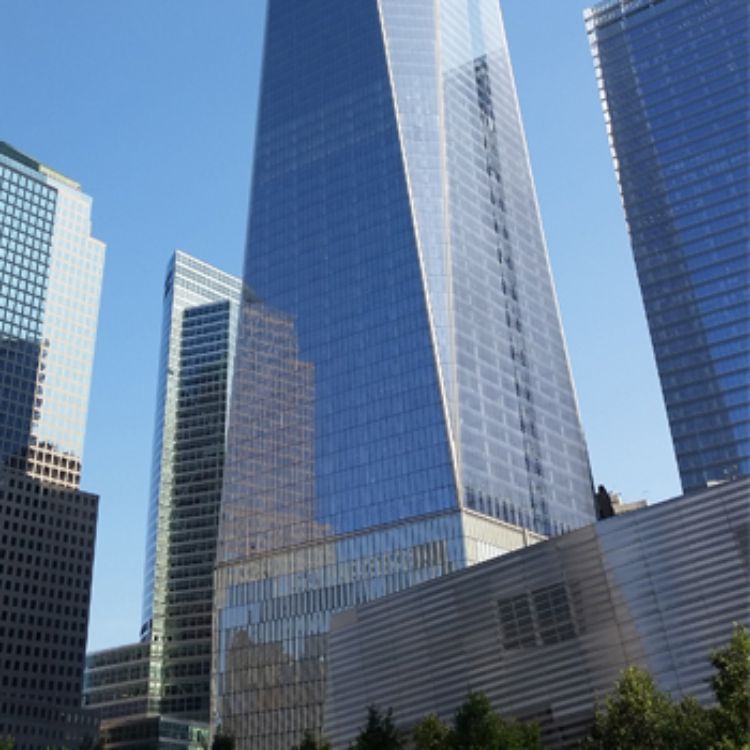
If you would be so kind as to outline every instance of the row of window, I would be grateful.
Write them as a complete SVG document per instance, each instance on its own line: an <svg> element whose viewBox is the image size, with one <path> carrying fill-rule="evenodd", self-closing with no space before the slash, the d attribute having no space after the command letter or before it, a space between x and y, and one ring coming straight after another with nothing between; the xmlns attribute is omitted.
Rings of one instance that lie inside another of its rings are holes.
<svg viewBox="0 0 750 750"><path fill-rule="evenodd" d="M50 643L54 646L68 646L68 649L60 649L59 654L71 653L71 649L75 648L77 652L85 648L86 638L79 635L67 635L59 631L60 622L49 617L39 616L38 621L30 614L25 625L34 626L27 629L19 627L7 627L0 624L0 639L7 644L5 648L10 649L15 639L24 646L28 655L32 641ZM58 650L54 648L50 650L44 648L40 655L39 649L42 647L33 647L35 656L42 655L46 658L57 658ZM46 629L44 633L40 628Z"/></svg>

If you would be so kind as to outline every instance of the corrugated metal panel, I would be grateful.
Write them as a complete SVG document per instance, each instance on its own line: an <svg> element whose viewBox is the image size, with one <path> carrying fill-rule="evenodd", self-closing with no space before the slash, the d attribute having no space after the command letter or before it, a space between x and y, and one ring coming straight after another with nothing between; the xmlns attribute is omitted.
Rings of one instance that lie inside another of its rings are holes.
<svg viewBox="0 0 750 750"><path fill-rule="evenodd" d="M630 663L648 667L663 688L709 700L710 651L728 641L733 621L750 624L748 609L747 527L750 514L750 480L743 479L620 516L453 574L334 617L329 643L326 731L338 749L355 737L369 704L393 708L398 723L406 729L431 711L448 720L469 690L484 690L500 714L539 721L548 747L571 747L580 737L593 714L594 703L609 692L622 669ZM503 631L519 612L529 631L520 639Z"/></svg>

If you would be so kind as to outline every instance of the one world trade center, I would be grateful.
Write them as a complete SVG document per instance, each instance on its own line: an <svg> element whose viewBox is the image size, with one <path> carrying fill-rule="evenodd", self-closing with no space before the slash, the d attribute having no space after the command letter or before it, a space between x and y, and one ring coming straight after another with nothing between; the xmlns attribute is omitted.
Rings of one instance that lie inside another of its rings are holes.
<svg viewBox="0 0 750 750"><path fill-rule="evenodd" d="M212 722L236 737L239 747L290 748L306 730L324 731L326 636L331 614L592 521L594 508L589 467L530 168L498 0L273 0L269 1L245 267L246 295L240 315L216 578Z"/></svg>

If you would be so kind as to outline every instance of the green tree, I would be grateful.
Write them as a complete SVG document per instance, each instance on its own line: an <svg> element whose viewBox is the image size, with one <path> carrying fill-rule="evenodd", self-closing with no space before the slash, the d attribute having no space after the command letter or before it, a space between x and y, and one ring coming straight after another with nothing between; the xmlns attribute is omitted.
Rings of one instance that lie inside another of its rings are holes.
<svg viewBox="0 0 750 750"><path fill-rule="evenodd" d="M657 688L651 675L645 670L638 667L629 667L624 671L611 695L607 697L604 707L596 711L593 728L581 746L586 750L675 750L669 743L673 738L672 723L674 710L671 698Z"/></svg>
<svg viewBox="0 0 750 750"><path fill-rule="evenodd" d="M543 750L538 725L505 720L493 711L489 699L482 693L470 693L455 715L454 726L448 737L447 749L452 750Z"/></svg>
<svg viewBox="0 0 750 750"><path fill-rule="evenodd" d="M593 727L581 746L585 750L750 750L750 636L744 628L735 625L729 645L712 653L711 661L717 672L710 681L718 706L708 709L702 707L694 697L685 697L677 704L668 693L660 691L649 673L635 666L626 669L603 707L596 712Z"/></svg>
<svg viewBox="0 0 750 750"><path fill-rule="evenodd" d="M705 709L693 696L687 696L674 706L671 721L667 726L667 736L668 746L684 750L708 750L710 746L710 739L714 734L710 712Z"/></svg>
<svg viewBox="0 0 750 750"><path fill-rule="evenodd" d="M750 749L750 635L745 628L735 623L731 639L727 646L712 653L710 661L717 671L711 680L711 685L719 705L710 711L716 739L713 746L719 750L741 750Z"/></svg>
<svg viewBox="0 0 750 750"><path fill-rule="evenodd" d="M487 697L482 693L470 693L456 712L453 729L450 735L450 746L456 750L494 750L499 745L501 729L501 722L499 716L495 714Z"/></svg>
<svg viewBox="0 0 750 750"><path fill-rule="evenodd" d="M13 750L14 746L14 741L13 737L9 736L3 736L5 737L0 736L0 750Z"/></svg>
<svg viewBox="0 0 750 750"><path fill-rule="evenodd" d="M392 717L392 713L390 709L383 715L378 708L371 706L368 710L367 722L365 728L361 730L354 743L350 746L350 750L403 750L404 744L402 734L396 727Z"/></svg>
<svg viewBox="0 0 750 750"><path fill-rule="evenodd" d="M502 735L498 750L543 750L540 730L537 724L532 722L513 722L505 721Z"/></svg>
<svg viewBox="0 0 750 750"><path fill-rule="evenodd" d="M414 729L412 734L414 743L415 750L447 750L450 731L449 727L434 714L430 714L421 721Z"/></svg>
<svg viewBox="0 0 750 750"><path fill-rule="evenodd" d="M331 744L324 738L317 739L313 733L308 730L305 734L301 743L293 748L293 750L331 750Z"/></svg>
<svg viewBox="0 0 750 750"><path fill-rule="evenodd" d="M415 728L412 734L415 750L543 750L538 725L505 720L495 713L487 697L482 692L469 694L464 702L456 711L453 724L450 728L433 714L422 720Z"/></svg>

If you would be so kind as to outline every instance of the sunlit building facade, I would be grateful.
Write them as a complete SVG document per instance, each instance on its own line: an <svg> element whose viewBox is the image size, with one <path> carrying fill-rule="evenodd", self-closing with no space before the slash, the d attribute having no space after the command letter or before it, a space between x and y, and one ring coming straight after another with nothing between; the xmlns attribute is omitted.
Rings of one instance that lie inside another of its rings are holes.
<svg viewBox="0 0 750 750"><path fill-rule="evenodd" d="M744 0L611 0L588 10L586 17L614 159L683 488L687 490L750 474L750 127L748 52L750 41L750 5Z"/></svg>
<svg viewBox="0 0 750 750"><path fill-rule="evenodd" d="M210 699L211 633L214 570L225 451L228 408L242 281L180 250L169 261L164 284L162 330L158 370L157 402L144 579L143 618L139 642L87 654L84 688L84 705L101 720L101 738L107 748L141 748L152 745L175 750L191 750L207 741Z"/></svg>
<svg viewBox="0 0 750 750"><path fill-rule="evenodd" d="M99 720L99 736L104 748L115 750L204 750L208 745L208 724L204 721L168 717L161 714L159 695L153 690L160 668L151 658L151 644L147 642L127 645L87 654L84 687L84 702L88 712Z"/></svg>
<svg viewBox="0 0 750 750"><path fill-rule="evenodd" d="M78 184L4 143L0 143L0 206L2 266L0 272L0 463L74 488L79 484L105 252L104 244L91 236L91 198L82 192Z"/></svg>
<svg viewBox="0 0 750 750"><path fill-rule="evenodd" d="M213 723L234 735L241 747L288 748L323 723L327 632L332 613L594 520L590 475L497 1L312 0L269 4L244 281L257 293L241 310L226 465L216 587Z"/></svg>
<svg viewBox="0 0 750 750"><path fill-rule="evenodd" d="M12 735L18 750L73 746L95 733L96 725L80 708L99 497L79 490L81 468L105 249L104 244L91 236L91 200L74 181L0 141L0 592L0 736Z"/></svg>
<svg viewBox="0 0 750 750"><path fill-rule="evenodd" d="M159 362L151 492L148 519L141 641L150 643L149 704L166 716L209 721L211 622L214 568L223 472L230 377L233 361L238 309L242 286L241 280L178 250L169 262L164 287L162 334Z"/></svg>

